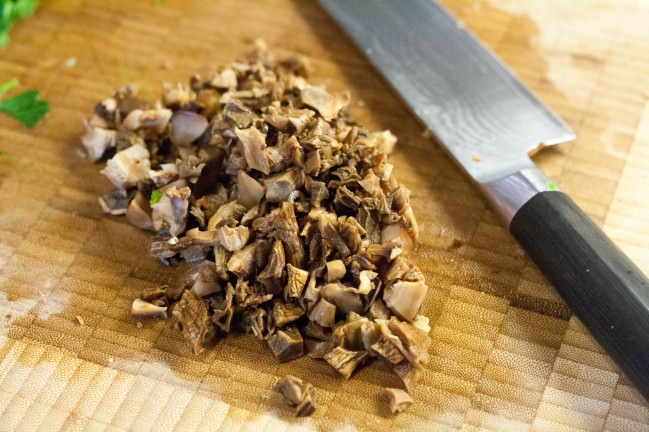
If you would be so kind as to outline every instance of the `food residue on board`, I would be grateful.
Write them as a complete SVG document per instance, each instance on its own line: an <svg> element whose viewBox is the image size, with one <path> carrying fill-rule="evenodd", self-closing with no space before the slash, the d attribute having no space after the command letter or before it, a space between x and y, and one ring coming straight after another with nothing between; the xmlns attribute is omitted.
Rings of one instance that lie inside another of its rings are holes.
<svg viewBox="0 0 649 432"><path fill-rule="evenodd" d="M98 103L81 140L91 159L107 161L102 172L114 186L112 192L100 198L101 207L110 215L124 215L135 226L152 232L150 254L185 275L178 284L147 288L132 303L132 313L137 319L173 317L192 351L196 355L233 331L251 333L264 342L280 363L307 355L327 362L346 379L371 361L379 361L398 375L410 393L428 357L428 319L420 313L428 289L422 273L408 255L419 235L408 189L398 183L388 156L397 140L389 131L371 132L349 119L346 110L350 97L307 83L307 65L298 57L277 59L260 44L249 60L236 62L209 77L192 76L187 84L164 84L161 100L153 102L138 97L132 85L119 88L114 95ZM313 387L289 376L278 384L281 392L297 409L297 415L310 415L314 409ZM404 395L390 388L398 411L407 405Z"/></svg>

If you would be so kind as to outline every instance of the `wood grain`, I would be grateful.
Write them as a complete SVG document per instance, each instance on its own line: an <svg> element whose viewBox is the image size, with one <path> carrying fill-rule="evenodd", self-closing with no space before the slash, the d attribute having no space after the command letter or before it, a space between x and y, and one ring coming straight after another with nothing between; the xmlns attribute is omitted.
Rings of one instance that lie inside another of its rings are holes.
<svg viewBox="0 0 649 432"><path fill-rule="evenodd" d="M422 137L419 124L314 1L264 1L254 3L168 0L157 8L152 1L51 0L44 3L35 16L13 28L10 45L0 54L0 82L18 77L23 88L38 88L52 104L52 114L32 131L0 115L0 239L0 430L224 430L245 431L366 430L373 431L420 430L649 431L649 407L577 320L484 203L478 192L433 142ZM162 81L176 81L246 54L252 39L262 36L279 50L304 54L313 62L313 81L327 83L332 90L352 89L352 115L371 128L390 128L401 140L394 158L398 178L413 191L414 208L423 232L417 259L431 286L425 312L433 318L431 360L415 393L416 405L395 418L375 396L383 385L397 385L394 376L374 365L348 381L342 381L328 365L306 359L279 366L254 337L232 337L198 357L192 357L170 322L146 322L140 329L127 312L131 299L141 288L169 280L172 273L147 256L147 236L120 219L102 216L95 197L110 188L94 165L77 157L82 118L90 113L94 103L125 82L139 82L143 93L154 97ZM638 0L527 1L500 0L492 2L449 0L443 2L502 57L531 88L577 130L579 140L544 152L535 159L645 271L649 274L649 53L649 4ZM278 376L291 372L315 384L320 408L312 418L296 420L271 388ZM78 59L74 68L62 67L69 56Z"/></svg>

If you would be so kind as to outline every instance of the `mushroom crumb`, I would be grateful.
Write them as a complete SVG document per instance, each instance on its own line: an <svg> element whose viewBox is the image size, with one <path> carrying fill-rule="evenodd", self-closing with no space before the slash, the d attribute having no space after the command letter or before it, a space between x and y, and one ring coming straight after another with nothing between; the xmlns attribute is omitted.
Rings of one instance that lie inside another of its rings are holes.
<svg viewBox="0 0 649 432"><path fill-rule="evenodd" d="M386 388L382 391L382 395L387 399L390 411L394 414L403 411L412 405L413 401L409 394L405 391L401 389L393 388Z"/></svg>
<svg viewBox="0 0 649 432"><path fill-rule="evenodd" d="M292 375L288 375L279 380L276 386L277 390L284 398L288 404L295 407L296 416L300 417L309 416L313 414L315 410L315 388L310 384Z"/></svg>
<svg viewBox="0 0 649 432"><path fill-rule="evenodd" d="M84 320L81 316L77 315L76 314L75 318L77 322L80 326L84 326L85 325L85 321Z"/></svg>
<svg viewBox="0 0 649 432"><path fill-rule="evenodd" d="M409 254L420 234L407 189L396 180L395 167L387 160L398 139L389 131L370 131L350 120L347 111L350 97L307 82L307 68L302 58L279 59L259 45L256 54L206 76L193 75L187 83L164 84L159 102L140 99L134 86L123 86L96 106L85 127L82 143L90 159L106 162L102 171L114 188L98 200L106 214L121 215L140 229L152 231L150 253L166 265L176 266L178 277L169 285L145 288L133 302L131 312L140 328L142 319L171 317L195 355L232 333L244 332L256 335L281 363L306 356L326 362L346 379L374 360L396 373L410 393L428 357L428 320L421 312L429 287ZM313 386L289 375L278 383L278 388L300 416L313 414L315 399ZM406 405L405 391L388 389L397 411Z"/></svg>

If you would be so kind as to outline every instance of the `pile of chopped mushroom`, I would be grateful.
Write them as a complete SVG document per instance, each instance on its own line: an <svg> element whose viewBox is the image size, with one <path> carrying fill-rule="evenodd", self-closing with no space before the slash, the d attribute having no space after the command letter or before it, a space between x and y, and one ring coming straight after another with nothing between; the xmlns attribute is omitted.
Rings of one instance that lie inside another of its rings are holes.
<svg viewBox="0 0 649 432"><path fill-rule="evenodd" d="M164 85L162 100L154 103L138 98L133 87L125 86L97 105L81 140L92 160L107 160L103 172L115 189L99 200L102 207L110 215L124 215L134 226L154 232L150 253L168 265L182 263L191 270L184 284L146 290L133 303L132 312L135 317L167 318L167 311L177 321L194 355L233 331L250 332L265 342L280 363L307 355L326 361L345 378L375 358L383 362L399 376L410 393L428 354L428 318L419 314L428 290L423 275L407 256L418 235L418 227L409 200L409 191L398 183L387 157L397 140L389 131L371 132L349 121L345 110L349 97L328 93L325 88L307 84L305 63L297 58L277 60L260 46L247 62L236 62L205 79L195 74L187 85Z"/></svg>

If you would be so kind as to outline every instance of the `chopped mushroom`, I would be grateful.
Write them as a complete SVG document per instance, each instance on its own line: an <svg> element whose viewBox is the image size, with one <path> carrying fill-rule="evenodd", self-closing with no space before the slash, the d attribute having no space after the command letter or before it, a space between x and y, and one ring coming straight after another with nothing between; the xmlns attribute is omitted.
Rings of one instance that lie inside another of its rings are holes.
<svg viewBox="0 0 649 432"><path fill-rule="evenodd" d="M427 285L421 281L412 282L406 281L399 281L387 286L383 294L383 299L387 307L401 318L410 321L414 320L422 305L428 289Z"/></svg>
<svg viewBox="0 0 649 432"><path fill-rule="evenodd" d="M297 417L311 416L315 410L315 388L310 384L296 377L288 375L278 381L276 387L279 393L284 397L288 404L296 407L295 412Z"/></svg>
<svg viewBox="0 0 649 432"><path fill-rule="evenodd" d="M326 266L327 272L327 283L335 282L341 280L345 275L347 271L344 264L342 260L336 260L327 262Z"/></svg>
<svg viewBox="0 0 649 432"><path fill-rule="evenodd" d="M401 412L405 410L413 404L413 400L409 394L405 391L401 389L393 388L384 388L382 395L387 399L389 407L391 413L396 413Z"/></svg>
<svg viewBox="0 0 649 432"><path fill-rule="evenodd" d="M323 298L320 298L311 311L309 315L309 319L317 323L323 327L333 327L335 320L336 307Z"/></svg>
<svg viewBox="0 0 649 432"><path fill-rule="evenodd" d="M337 346L330 351L324 354L323 359L326 361L346 379L349 379L353 372L367 356L367 351L351 351L341 347Z"/></svg>
<svg viewBox="0 0 649 432"><path fill-rule="evenodd" d="M204 79L196 73L185 83L164 85L159 103L137 97L134 86L123 86L97 106L85 124L86 132L81 141L93 161L112 155L102 171L113 185L113 190L98 200L105 213L125 216L133 225L152 231L150 254L166 265L177 266L181 274L166 286L146 288L132 306L136 316L164 316L169 308L194 354L230 333L250 332L265 342L281 362L305 354L328 362L345 377L375 358L398 375L411 392L428 357L430 323L421 310L427 291L424 275L409 255L420 233L408 190L396 180L396 167L387 159L397 140L390 131L372 132L351 121L346 110L348 95L330 93L323 87L307 83L304 63L296 58L280 59L268 52L263 43L256 43L256 53L244 62L235 62ZM313 412L312 391L294 400L301 415Z"/></svg>
<svg viewBox="0 0 649 432"><path fill-rule="evenodd" d="M276 333L269 337L266 341L269 347L279 362L284 362L296 359L304 355L303 339L299 331L294 326L289 328L277 330Z"/></svg>
<svg viewBox="0 0 649 432"><path fill-rule="evenodd" d="M182 327L182 330L191 350L195 355L201 353L204 349L204 345L212 340L215 334L206 303L205 303L191 291L184 291L179 302L175 304L172 310L172 314L178 321Z"/></svg>
<svg viewBox="0 0 649 432"><path fill-rule="evenodd" d="M171 126L170 138L175 145L182 146L186 146L190 144L202 135L208 127L208 121L204 116L190 111L176 111L171 118L170 124Z"/></svg>
<svg viewBox="0 0 649 432"><path fill-rule="evenodd" d="M247 242L250 234L248 228L244 226L240 226L233 228L231 228L226 225L217 229L217 237L220 244L228 251L235 252L243 248Z"/></svg>
<svg viewBox="0 0 649 432"><path fill-rule="evenodd" d="M326 91L322 86L306 86L301 93L301 98L303 103L317 110L325 120L330 121L334 119L340 110L348 104L348 97L341 97L333 96Z"/></svg>
<svg viewBox="0 0 649 432"><path fill-rule="evenodd" d="M243 170L241 170L237 173L238 201L247 208L252 208L258 205L265 193L265 187L258 182Z"/></svg>
<svg viewBox="0 0 649 432"><path fill-rule="evenodd" d="M185 230L189 204L189 198L191 194L191 190L187 186L181 187L172 186L163 192L159 201L151 206L152 210L152 214L153 226L156 232L166 228L172 236L177 236Z"/></svg>
<svg viewBox="0 0 649 432"><path fill-rule="evenodd" d="M304 270L295 267L289 263L286 268L288 276L287 284L285 290L285 298L286 300L299 298L302 294L307 281L308 276L308 272Z"/></svg>
<svg viewBox="0 0 649 432"><path fill-rule="evenodd" d="M85 123L86 133L80 138L90 158L95 161L99 160L103 156L107 149L114 147L117 131L94 126L86 121Z"/></svg>
<svg viewBox="0 0 649 432"><path fill-rule="evenodd" d="M131 311L131 315L137 318L167 318L167 307L159 306L148 302L138 298L136 298L132 304Z"/></svg>
<svg viewBox="0 0 649 432"><path fill-rule="evenodd" d="M258 170L264 174L268 175L270 171L268 160L264 151L266 147L265 138L259 130L253 127L246 129L235 129L235 133L241 144L243 149L243 153L248 167Z"/></svg>
<svg viewBox="0 0 649 432"><path fill-rule="evenodd" d="M149 153L144 146L134 145L115 154L112 158L107 161L106 166L101 172L119 189L125 189L134 185L138 182L147 179L150 166Z"/></svg>

